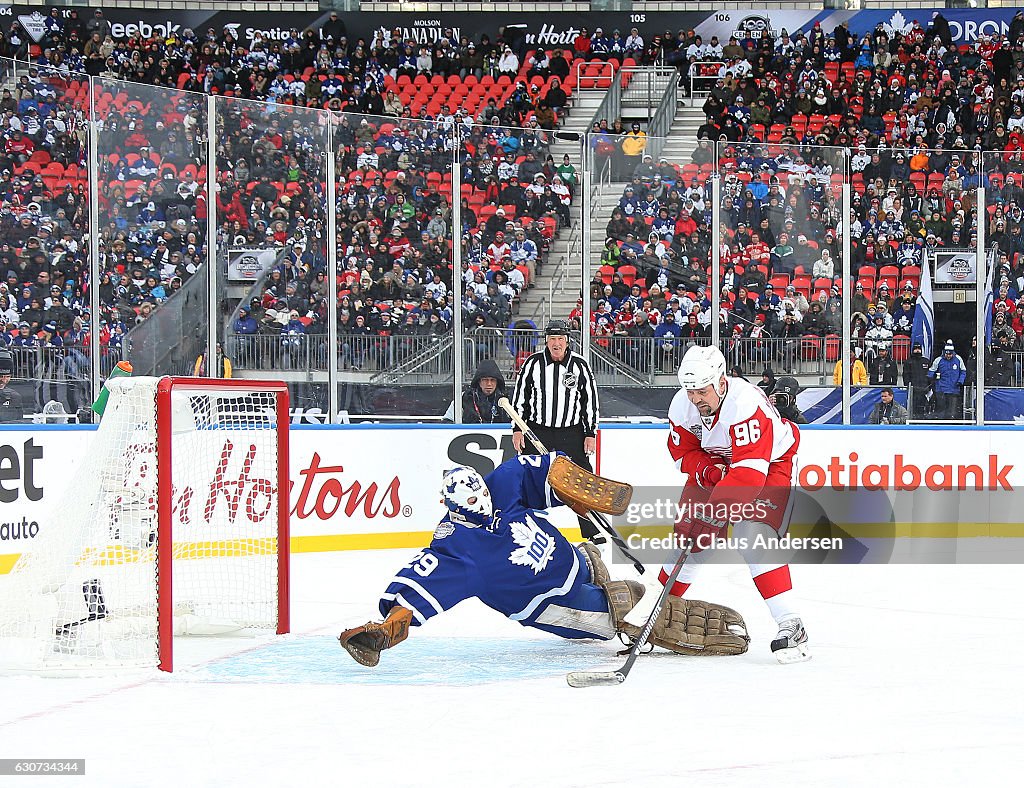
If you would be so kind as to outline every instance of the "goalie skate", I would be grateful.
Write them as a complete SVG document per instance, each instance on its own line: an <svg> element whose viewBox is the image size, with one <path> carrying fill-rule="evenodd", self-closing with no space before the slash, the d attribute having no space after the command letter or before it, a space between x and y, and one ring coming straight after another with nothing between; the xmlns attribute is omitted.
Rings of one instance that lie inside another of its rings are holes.
<svg viewBox="0 0 1024 788"><path fill-rule="evenodd" d="M776 638L771 642L771 649L778 661L782 664L790 664L809 660L811 656L808 647L808 637L800 618L794 618L781 622Z"/></svg>

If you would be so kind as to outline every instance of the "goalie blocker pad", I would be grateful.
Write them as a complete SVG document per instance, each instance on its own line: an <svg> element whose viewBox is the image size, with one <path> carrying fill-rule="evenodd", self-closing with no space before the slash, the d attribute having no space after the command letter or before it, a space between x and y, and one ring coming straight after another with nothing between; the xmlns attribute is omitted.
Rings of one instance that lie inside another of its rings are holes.
<svg viewBox="0 0 1024 788"><path fill-rule="evenodd" d="M551 464L547 478L548 483L563 502L579 514L584 516L589 510L614 515L621 515L625 513L633 492L632 485L598 476L572 462L566 456L558 455Z"/></svg>

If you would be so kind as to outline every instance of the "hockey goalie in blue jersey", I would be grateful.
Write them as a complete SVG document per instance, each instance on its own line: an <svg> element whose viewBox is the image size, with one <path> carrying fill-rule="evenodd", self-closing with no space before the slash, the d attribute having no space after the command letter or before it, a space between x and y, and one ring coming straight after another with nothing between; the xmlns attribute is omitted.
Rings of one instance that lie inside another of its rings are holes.
<svg viewBox="0 0 1024 788"><path fill-rule="evenodd" d="M377 665L382 651L407 639L410 626L418 626L473 596L513 621L566 638L610 640L619 632L635 637L640 630L623 620L645 591L644 585L633 580L612 580L595 544L572 545L552 523L554 508L564 506L548 479L556 454L513 457L484 478L472 468L459 466L445 473L440 493L447 512L435 529L431 544L398 571L380 598L379 609L384 620L344 631L338 639L357 662L370 667ZM724 654L743 653L748 640L742 618L730 609L696 600L676 599L662 610L650 642L680 653Z"/></svg>

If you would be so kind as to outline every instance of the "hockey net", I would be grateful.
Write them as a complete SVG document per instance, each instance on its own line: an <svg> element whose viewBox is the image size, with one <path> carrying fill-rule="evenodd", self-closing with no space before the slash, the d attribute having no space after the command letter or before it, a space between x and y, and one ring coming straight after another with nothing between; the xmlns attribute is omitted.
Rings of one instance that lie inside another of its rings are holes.
<svg viewBox="0 0 1024 788"><path fill-rule="evenodd" d="M157 666L172 670L174 634L219 634L257 628L288 632L288 398L286 386L275 382L141 377L108 380L109 400L88 452L51 517L53 524L0 580L0 668L7 671L82 672Z"/></svg>

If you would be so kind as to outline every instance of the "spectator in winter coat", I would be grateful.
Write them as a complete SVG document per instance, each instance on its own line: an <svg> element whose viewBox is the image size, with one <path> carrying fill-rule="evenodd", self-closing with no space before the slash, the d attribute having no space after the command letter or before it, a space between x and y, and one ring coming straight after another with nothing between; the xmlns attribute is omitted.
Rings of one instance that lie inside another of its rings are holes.
<svg viewBox="0 0 1024 788"><path fill-rule="evenodd" d="M868 376L864 364L861 360L862 351L860 347L855 347L852 351L852 367L851 386L864 386L868 384ZM840 358L836 363L833 375L833 384L836 386L842 386L843 368L843 360Z"/></svg>
<svg viewBox="0 0 1024 788"><path fill-rule="evenodd" d="M889 348L884 345L878 348L877 356L871 365L870 374L870 385L880 385L893 386L897 384L898 372L898 368L896 363L892 358L889 352Z"/></svg>
<svg viewBox="0 0 1024 788"><path fill-rule="evenodd" d="M907 409L895 402L893 389L887 385L881 392L881 400L874 408L867 423L876 425L899 424L906 424L908 419L908 413Z"/></svg>
<svg viewBox="0 0 1024 788"><path fill-rule="evenodd" d="M936 417L942 419L959 419L963 413L958 407L966 374L966 367L962 359L955 351L954 345L951 339L946 341L942 354L933 360L928 372L928 377L933 380L936 399Z"/></svg>
<svg viewBox="0 0 1024 788"><path fill-rule="evenodd" d="M919 343L914 343L910 357L904 362L903 373L903 385L908 387L914 419L924 418L927 404L927 393L930 386L929 372L930 362L923 355L923 346Z"/></svg>
<svg viewBox="0 0 1024 788"><path fill-rule="evenodd" d="M488 358L481 362L469 387L462 395L462 423L510 423L510 417L497 404L498 400L506 394L505 381L503 375L494 360Z"/></svg>

